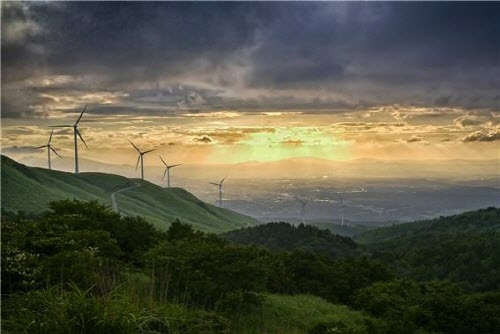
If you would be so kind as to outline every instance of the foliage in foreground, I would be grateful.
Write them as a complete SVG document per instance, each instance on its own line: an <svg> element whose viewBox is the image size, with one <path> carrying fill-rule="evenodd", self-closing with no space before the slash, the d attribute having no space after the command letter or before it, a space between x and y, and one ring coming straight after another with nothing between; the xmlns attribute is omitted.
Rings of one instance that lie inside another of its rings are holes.
<svg viewBox="0 0 500 334"><path fill-rule="evenodd" d="M56 334L87 333L91 334L126 333L229 333L229 324L226 319L212 312L189 309L182 305L171 303L151 303L145 304L135 299L125 291L118 289L101 296L93 295L90 290L84 291L72 284L69 290L62 290L58 285L44 290L36 290L11 298L4 303L2 327L5 333L39 333Z"/></svg>
<svg viewBox="0 0 500 334"><path fill-rule="evenodd" d="M38 217L30 217L2 215L2 290L6 294L2 301L2 329L8 333L213 333L217 332L248 333L270 332L275 333L357 333L478 333L494 333L500 326L500 294L494 291L483 294L469 294L453 282L417 282L410 280L399 280L381 263L365 258L356 258L332 260L326 256L303 250L274 251L258 246L232 244L216 236L196 231L189 225L174 221L166 234L158 232L142 219L118 215L94 202L60 201L51 204L50 211ZM350 306L331 305L327 302L340 303Z"/></svg>
<svg viewBox="0 0 500 334"><path fill-rule="evenodd" d="M163 233L159 232L140 217L123 217L111 211L94 201L82 202L75 200L65 200L51 203L49 212L30 220L22 215L14 216L2 215L2 293L11 293L45 287L66 282L73 282L85 290L94 285L103 277L116 275L123 267L141 267L144 253L165 237Z"/></svg>
<svg viewBox="0 0 500 334"><path fill-rule="evenodd" d="M310 294L322 297L331 302L347 302L352 294L358 289L369 285L374 282L392 278L391 273L382 265L364 258L333 261L327 257L303 250L297 250L286 252L274 252L262 247L251 245L236 245L214 236L202 234L179 222L174 222L168 232L169 237L175 234L176 238L160 243L146 254L150 267L154 267L156 280L159 290L169 289L172 294L183 293L183 299L204 307L215 307L230 294L244 294L244 292L267 292L285 294Z"/></svg>

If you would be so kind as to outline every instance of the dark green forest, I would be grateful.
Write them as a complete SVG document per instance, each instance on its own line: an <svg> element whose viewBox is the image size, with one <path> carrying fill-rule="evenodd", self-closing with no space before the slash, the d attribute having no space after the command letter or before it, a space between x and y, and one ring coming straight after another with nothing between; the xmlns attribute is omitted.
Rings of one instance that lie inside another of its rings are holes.
<svg viewBox="0 0 500 334"><path fill-rule="evenodd" d="M355 254L358 245L350 238L331 233L330 231L303 224L295 226L284 222L278 223L270 223L228 232L224 234L225 238L234 243L241 244L253 244L260 245L273 250L290 250L299 249L322 254L332 259L349 257Z"/></svg>
<svg viewBox="0 0 500 334"><path fill-rule="evenodd" d="M499 258L500 254L498 229L500 210L492 208L422 223L427 227L418 231L411 227L404 233L387 233L382 240L357 242L311 226L274 223L218 235L197 231L190 225L175 220L166 232L159 231L142 218L119 215L98 203L73 200L51 202L46 212L34 215L2 212L2 332L9 333L398 333L497 333L500 326ZM460 220L467 228L456 225Z"/></svg>

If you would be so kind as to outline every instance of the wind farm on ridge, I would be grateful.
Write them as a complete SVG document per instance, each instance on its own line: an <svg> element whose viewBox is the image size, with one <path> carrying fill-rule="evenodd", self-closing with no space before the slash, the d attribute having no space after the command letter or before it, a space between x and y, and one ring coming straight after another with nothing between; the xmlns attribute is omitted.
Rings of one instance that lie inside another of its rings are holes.
<svg viewBox="0 0 500 334"><path fill-rule="evenodd" d="M74 173L80 173L78 150L78 141L80 140L88 150L89 148L78 127L83 118L84 115L87 110L88 105L85 105L83 109L77 118L74 124L58 125L51 125L52 130L51 131L48 144L36 147L33 149L47 148L48 162L48 169L52 169L51 160L51 151L56 154L59 158L62 158L60 154L53 148L51 143L54 135L59 134L53 130L59 128L73 128L74 152ZM136 151L138 155L135 167L136 172L140 163L140 179L145 181L144 155L158 150L155 148L143 151L128 138L128 141ZM171 179L170 170L183 164L179 163L169 165L161 155L158 155L160 161L165 167L161 181L165 180L165 176L167 178L166 187L171 189ZM209 182L209 184L214 185L218 187L218 203L219 209L223 207L224 180L228 179L226 175L220 182ZM307 221L306 207L310 200L302 200L297 196L293 197L300 203L300 221L305 224ZM344 214L343 210L344 206L342 196L341 194L340 197L339 220L344 226Z"/></svg>

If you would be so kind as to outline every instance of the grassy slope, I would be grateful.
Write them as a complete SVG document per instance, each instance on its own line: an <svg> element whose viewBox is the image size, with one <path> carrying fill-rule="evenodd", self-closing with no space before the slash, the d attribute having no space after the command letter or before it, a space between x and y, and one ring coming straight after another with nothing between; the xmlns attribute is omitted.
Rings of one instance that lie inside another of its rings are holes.
<svg viewBox="0 0 500 334"><path fill-rule="evenodd" d="M183 189L178 188L166 189L148 182L140 180L132 180L118 175L99 173L87 173L75 174L39 168L27 167L16 162L2 155L1 159L2 193L2 208L8 211L40 212L46 209L51 201L69 198L75 198L83 200L96 200L106 205L111 206L110 194L114 191L131 186L137 183L140 187L118 193L116 197L121 212L128 214L142 216L158 228L163 230L167 229L171 221L177 218L184 222L192 224L196 228L204 231L217 233L258 224L257 220L226 209L222 209L203 202Z"/></svg>
<svg viewBox="0 0 500 334"><path fill-rule="evenodd" d="M371 244L384 242L403 237L416 237L429 234L438 235L461 233L484 233L500 231L500 209L496 208L491 208L468 212L457 215L437 218L435 219L401 224L380 228L363 233L353 238L358 242L362 244Z"/></svg>
<svg viewBox="0 0 500 334"><path fill-rule="evenodd" d="M275 334L294 334L309 333L310 330L320 323L327 323L342 322L346 327L350 329L349 333L366 332L365 322L373 319L368 316L358 311L354 311L343 305L336 305L329 303L318 297L307 295L297 295L293 296L285 295L276 295L270 294L265 296L262 309L242 316L234 325L233 333L242 334L272 333Z"/></svg>

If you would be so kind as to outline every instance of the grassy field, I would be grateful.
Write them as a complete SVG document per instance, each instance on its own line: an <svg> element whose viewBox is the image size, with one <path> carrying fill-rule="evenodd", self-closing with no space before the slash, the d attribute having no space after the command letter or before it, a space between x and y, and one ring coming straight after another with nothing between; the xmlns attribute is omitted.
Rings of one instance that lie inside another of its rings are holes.
<svg viewBox="0 0 500 334"><path fill-rule="evenodd" d="M264 301L261 310L249 313L243 316L232 324L234 327L232 332L238 334L258 334L262 333L285 334L302 334L310 333L313 329L325 326L329 329L328 333L363 333L368 332L367 324L376 320L358 311L354 311L343 305L335 305L327 302L321 298L309 295L282 295L268 294L264 296Z"/></svg>
<svg viewBox="0 0 500 334"><path fill-rule="evenodd" d="M166 230L170 225L171 221L178 219L193 226L201 231L218 233L253 225L260 224L256 219L205 203L183 189L177 188L166 189L143 180L126 178L118 175L99 173L85 173L75 174L39 168L28 167L17 163L3 155L1 159L2 209L9 211L20 211L38 213L46 209L50 201L75 198L81 200L96 200L107 206L111 206L111 193L138 183L139 187L115 194L121 212L126 214L142 216L159 229Z"/></svg>

